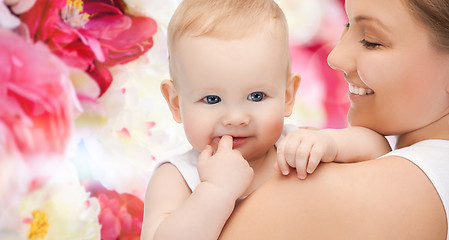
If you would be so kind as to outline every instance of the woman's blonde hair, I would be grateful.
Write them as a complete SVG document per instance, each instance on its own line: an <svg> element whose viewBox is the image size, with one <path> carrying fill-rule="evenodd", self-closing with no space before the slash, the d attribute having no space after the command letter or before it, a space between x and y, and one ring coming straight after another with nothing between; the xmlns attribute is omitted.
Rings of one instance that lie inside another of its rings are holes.
<svg viewBox="0 0 449 240"><path fill-rule="evenodd" d="M274 38L279 39L279 46L272 47L283 47L288 58L288 75L290 72L290 58L288 42L288 25L284 13L276 3L272 0L183 0L175 12L170 21L168 28L168 48L170 56L174 54L176 42L184 36L195 37L199 37L204 36L225 39L237 39L263 31L271 33Z"/></svg>

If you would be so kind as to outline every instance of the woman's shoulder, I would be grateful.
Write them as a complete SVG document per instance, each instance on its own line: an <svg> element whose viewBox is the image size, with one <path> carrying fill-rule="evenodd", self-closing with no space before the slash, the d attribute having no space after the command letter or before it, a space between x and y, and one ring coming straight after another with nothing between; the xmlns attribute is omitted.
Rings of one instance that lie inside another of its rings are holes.
<svg viewBox="0 0 449 240"><path fill-rule="evenodd" d="M226 225L222 235L222 239L406 239L445 239L447 228L445 211L437 192L423 171L410 161L398 156L389 156L379 159L350 164L339 164L333 163L321 164L316 172L303 181L299 180L294 176L288 176L276 175L257 190L238 206Z"/></svg>

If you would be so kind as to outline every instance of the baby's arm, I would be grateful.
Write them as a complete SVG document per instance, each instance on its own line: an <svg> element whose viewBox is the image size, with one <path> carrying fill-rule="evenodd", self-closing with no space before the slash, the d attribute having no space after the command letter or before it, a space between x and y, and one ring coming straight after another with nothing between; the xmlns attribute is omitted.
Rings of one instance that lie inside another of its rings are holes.
<svg viewBox="0 0 449 240"><path fill-rule="evenodd" d="M285 175L289 174L290 167L295 168L300 179L304 179L308 173L313 173L320 162L342 162L346 163L362 161L376 158L390 151L391 151L390 145L384 137L369 129L361 127L351 127L344 129L327 129L321 130L306 128L299 129L288 134L280 143L278 147L278 160L275 167Z"/></svg>
<svg viewBox="0 0 449 240"><path fill-rule="evenodd" d="M350 127L343 129L327 129L321 130L331 136L337 146L338 151L334 162L350 163L374 159L379 157L391 151L391 147L385 137L370 129L362 127Z"/></svg>
<svg viewBox="0 0 449 240"><path fill-rule="evenodd" d="M167 164L161 166L152 178L148 187L145 202L144 220L142 230L142 239L217 239L226 221L234 209L236 199L242 195L252 180L253 172L247 162L237 150L232 150L232 138L227 136L222 138L216 153L212 156L212 149L209 145L200 155L198 167L201 182L192 193L191 193L182 176L173 165Z"/></svg>

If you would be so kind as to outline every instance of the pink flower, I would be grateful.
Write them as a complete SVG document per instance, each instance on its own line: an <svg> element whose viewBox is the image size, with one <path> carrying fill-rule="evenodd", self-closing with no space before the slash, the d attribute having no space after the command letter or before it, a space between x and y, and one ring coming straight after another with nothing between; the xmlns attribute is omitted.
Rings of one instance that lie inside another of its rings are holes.
<svg viewBox="0 0 449 240"><path fill-rule="evenodd" d="M315 76L319 76L319 78L324 87L324 91L323 106L326 113L326 123L325 128L342 128L347 127L346 115L350 104L347 93L347 84L342 74L330 68L327 63L327 57L332 49L332 46L328 44L318 44L314 46L309 47L314 53L310 60L309 65L312 69L311 70Z"/></svg>
<svg viewBox="0 0 449 240"><path fill-rule="evenodd" d="M156 33L156 23L152 18L127 16L124 12L124 3L120 0L46 0L37 0L34 7L20 16L21 20L28 25L32 39L45 42L55 54L59 56L69 65L79 68L88 73L96 80L101 90L100 95L104 93L112 82L112 76L107 67L129 62L139 57L151 48L153 44L152 36Z"/></svg>
<svg viewBox="0 0 449 240"><path fill-rule="evenodd" d="M19 151L22 155L45 153L62 153L65 149L65 145L70 133L72 123L71 119L73 107L76 102L68 75L68 70L64 63L51 53L46 46L40 43L30 44L16 34L4 29L0 29L0 47L2 51L0 57L0 159L3 154Z"/></svg>
<svg viewBox="0 0 449 240"><path fill-rule="evenodd" d="M108 190L99 183L94 183L89 186L88 189L92 194L92 196L97 197L100 203L101 209L99 216L99 221L102 226L101 231L101 239L106 240L114 240L118 239L123 240L136 240L140 239L140 234L142 226L144 206L142 200L131 194L125 193L120 194L112 190Z"/></svg>

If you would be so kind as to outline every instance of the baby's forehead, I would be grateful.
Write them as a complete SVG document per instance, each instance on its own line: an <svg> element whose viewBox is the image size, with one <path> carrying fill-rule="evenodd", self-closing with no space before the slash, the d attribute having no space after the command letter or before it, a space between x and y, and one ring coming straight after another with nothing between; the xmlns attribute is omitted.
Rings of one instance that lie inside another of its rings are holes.
<svg viewBox="0 0 449 240"><path fill-rule="evenodd" d="M205 79L223 75L238 76L236 77L246 76L248 77L259 74L272 75L277 72L281 71L286 74L289 61L289 55L281 47L271 47L276 41L271 41L262 36L235 40L223 40L219 39L202 37L196 38L186 38L179 42L178 48L170 57L170 66L172 73L176 75L181 74L188 77L193 76L198 76Z"/></svg>
<svg viewBox="0 0 449 240"><path fill-rule="evenodd" d="M287 61L276 60L272 63L270 58L256 57L254 56L244 60L240 59L224 59L211 58L195 59L184 59L184 61L178 61L174 65L172 73L173 80L186 89L214 90L218 91L224 89L231 91L244 89L253 91L259 88L267 89L274 88L287 79Z"/></svg>
<svg viewBox="0 0 449 240"><path fill-rule="evenodd" d="M248 35L238 38L226 38L203 36L198 37L194 36L187 36L180 39L177 43L173 45L170 54L170 63L171 67L184 67L181 65L191 66L201 64L204 66L214 67L215 64L222 64L227 66L231 66L239 64L249 65L254 67L263 72L265 65L282 65L289 64L289 49L288 44L284 44L278 40L265 33L259 33L257 34Z"/></svg>
<svg viewBox="0 0 449 240"><path fill-rule="evenodd" d="M285 32L282 27L281 27L273 21L270 21L265 24L256 27L248 28L240 28L237 26L234 28L230 26L225 27L225 28L208 32L196 31L185 31L176 35L169 42L169 51L172 52L174 48L178 46L178 43L183 41L187 39L197 39L206 38L219 40L224 42L229 41L235 41L244 39L251 38L257 35L263 35L268 40L275 40L277 43L277 45L288 45L288 33Z"/></svg>

